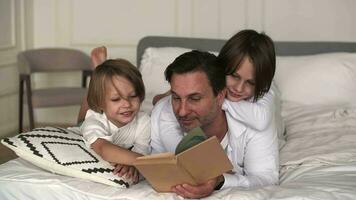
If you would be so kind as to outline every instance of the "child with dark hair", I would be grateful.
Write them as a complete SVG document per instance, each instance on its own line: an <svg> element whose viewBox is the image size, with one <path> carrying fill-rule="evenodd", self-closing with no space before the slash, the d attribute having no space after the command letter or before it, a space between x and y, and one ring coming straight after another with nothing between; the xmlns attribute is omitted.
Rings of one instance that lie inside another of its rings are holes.
<svg viewBox="0 0 356 200"><path fill-rule="evenodd" d="M277 131L281 148L284 142L283 135L284 127L280 112L279 92L273 81L276 63L276 59L274 45L272 39L264 33L259 33L253 30L242 30L237 33L226 42L219 53L217 60L219 66L224 68L226 79L226 100L223 105L223 109L229 112L233 118L262 133L268 131ZM155 96L153 100L153 105L164 97L171 94L169 90L168 92ZM174 118L173 113L170 118Z"/></svg>
<svg viewBox="0 0 356 200"><path fill-rule="evenodd" d="M280 113L279 92L273 82L273 78L275 73L276 62L275 49L272 39L264 33L259 33L253 30L242 30L229 39L222 48L217 58L220 65L225 67L227 94L226 96L227 100L223 106L235 119L244 123L250 127L262 132L267 131L277 131L280 141L283 142L283 132L284 128Z"/></svg>

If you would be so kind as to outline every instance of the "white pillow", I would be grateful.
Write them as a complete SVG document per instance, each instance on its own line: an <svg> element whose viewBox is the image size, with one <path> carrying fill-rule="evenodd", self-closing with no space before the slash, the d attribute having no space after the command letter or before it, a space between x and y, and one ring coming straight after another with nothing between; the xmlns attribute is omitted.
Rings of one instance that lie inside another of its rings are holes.
<svg viewBox="0 0 356 200"><path fill-rule="evenodd" d="M143 103L142 102L141 110L147 113L150 113L152 109L152 100L155 95L163 93L170 89L169 83L165 79L164 72L168 65L172 63L176 57L184 53L192 50L192 49L176 47L163 47L159 48L151 47L146 49L142 57L141 63L139 68L141 73L142 73L143 79L145 85L146 93L146 97ZM217 55L217 52L209 52Z"/></svg>
<svg viewBox="0 0 356 200"><path fill-rule="evenodd" d="M184 53L193 50L191 49L173 47L169 47L155 48L151 47L146 49L142 57L141 63L139 68L142 74L146 92L146 97L142 105L141 110L147 113L150 113L153 107L152 102L153 97L158 94L164 93L170 89L169 84L165 79L164 72L167 66L174 61L175 58Z"/></svg>
<svg viewBox="0 0 356 200"><path fill-rule="evenodd" d="M75 130L79 131L79 129L73 129L73 130L50 127L46 127L44 128L37 128L30 132L18 134L19 135L1 140L1 143L11 149L20 157L44 169L54 173L85 179L117 187L128 188L132 183L132 181L121 178L112 173L114 168L110 163L101 159L101 157L85 145L81 136L77 134Z"/></svg>
<svg viewBox="0 0 356 200"><path fill-rule="evenodd" d="M328 54L322 54L307 56L297 56L277 57L277 65L276 69L275 80L281 92L281 100L287 102L292 102L307 105L340 105L345 104L356 105L356 53L330 53Z"/></svg>

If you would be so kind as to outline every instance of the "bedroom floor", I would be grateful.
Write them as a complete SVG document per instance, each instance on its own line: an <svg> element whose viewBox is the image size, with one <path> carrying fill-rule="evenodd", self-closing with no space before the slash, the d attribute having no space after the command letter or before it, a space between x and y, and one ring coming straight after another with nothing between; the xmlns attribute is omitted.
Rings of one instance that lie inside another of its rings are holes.
<svg viewBox="0 0 356 200"><path fill-rule="evenodd" d="M15 158L17 158L17 155L11 150L2 144L0 142L0 164L4 163ZM10 137L14 136L18 134L18 132L17 132L10 134L5 137ZM28 127L27 129L25 126L24 131L28 131ZM2 139L1 137L0 139Z"/></svg>
<svg viewBox="0 0 356 200"><path fill-rule="evenodd" d="M0 146L0 164L4 163L17 157L15 153L14 153L9 149L3 145L1 143Z"/></svg>

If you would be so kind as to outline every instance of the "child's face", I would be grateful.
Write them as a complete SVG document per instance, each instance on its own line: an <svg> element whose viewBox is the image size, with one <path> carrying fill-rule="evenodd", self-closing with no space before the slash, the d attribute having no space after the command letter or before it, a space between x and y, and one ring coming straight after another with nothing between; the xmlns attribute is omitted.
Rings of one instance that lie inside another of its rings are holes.
<svg viewBox="0 0 356 200"><path fill-rule="evenodd" d="M115 76L110 80L106 81L105 104L103 110L106 115L110 121L116 125L117 127L121 127L127 124L132 121L138 112L140 108L140 100L136 93L132 83L125 78L121 76Z"/></svg>
<svg viewBox="0 0 356 200"><path fill-rule="evenodd" d="M231 75L227 75L226 80L227 90L227 94L226 98L230 100L235 102L248 99L254 95L255 88L254 71L254 67L249 58L245 57L241 63L239 68L232 74Z"/></svg>

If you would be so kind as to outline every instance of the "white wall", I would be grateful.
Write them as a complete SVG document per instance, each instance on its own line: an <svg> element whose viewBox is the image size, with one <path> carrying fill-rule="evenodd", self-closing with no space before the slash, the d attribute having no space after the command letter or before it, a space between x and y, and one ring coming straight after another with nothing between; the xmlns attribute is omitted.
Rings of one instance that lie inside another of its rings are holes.
<svg viewBox="0 0 356 200"><path fill-rule="evenodd" d="M0 136L5 135L17 129L18 115L18 108L17 104L18 98L18 72L16 66L16 54L23 48L24 44L23 28L24 26L23 16L25 12L23 10L24 2L17 0L0 0L0 28L1 32L0 37Z"/></svg>
<svg viewBox="0 0 356 200"><path fill-rule="evenodd" d="M17 77L15 63L15 54L22 49L53 46L63 46L77 48L89 53L90 49L97 46L104 45L109 48L109 57L123 57L135 63L135 49L139 39L147 35L186 36L191 37L222 38L226 39L241 29L250 28L265 32L275 40L318 41L356 41L356 27L353 22L356 17L356 1L351 0L211 0L26 0L0 0L0 29L6 33L0 35L0 113L8 113L5 118L3 114L0 115L0 133L12 130L17 126ZM57 110L43 110L36 113L39 121L61 122L74 122L79 107L70 107ZM74 75L66 74L56 77L35 77L36 82L35 86L39 87L46 84L55 85L64 82L68 84L79 84Z"/></svg>

